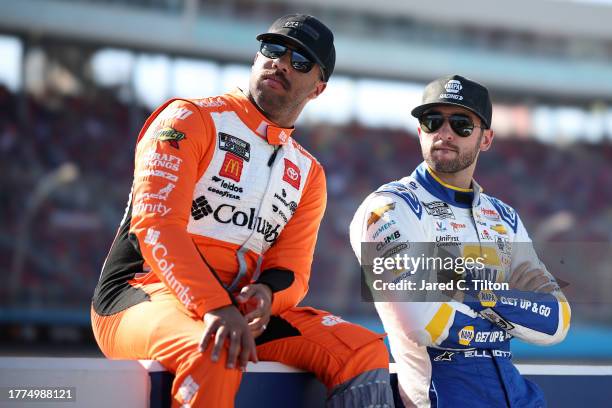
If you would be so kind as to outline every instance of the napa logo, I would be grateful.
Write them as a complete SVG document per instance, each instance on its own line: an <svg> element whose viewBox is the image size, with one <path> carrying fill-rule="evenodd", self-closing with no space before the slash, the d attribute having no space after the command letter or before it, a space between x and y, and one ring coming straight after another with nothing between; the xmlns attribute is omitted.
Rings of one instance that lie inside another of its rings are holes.
<svg viewBox="0 0 612 408"><path fill-rule="evenodd" d="M447 92L455 94L460 92L462 89L462 85L460 81L456 80L449 80L444 86Z"/></svg>
<svg viewBox="0 0 612 408"><path fill-rule="evenodd" d="M497 296L492 291L488 290L482 290L478 295L479 300L482 306L485 307L495 307L495 306L497 302Z"/></svg>
<svg viewBox="0 0 612 408"><path fill-rule="evenodd" d="M464 326L458 333L459 344L466 346L469 346L474 337L474 326Z"/></svg>

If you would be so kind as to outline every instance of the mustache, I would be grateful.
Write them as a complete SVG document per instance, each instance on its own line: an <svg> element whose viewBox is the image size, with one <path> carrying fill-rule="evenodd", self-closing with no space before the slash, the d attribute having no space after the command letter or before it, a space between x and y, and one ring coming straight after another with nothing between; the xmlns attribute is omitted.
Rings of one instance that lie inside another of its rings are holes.
<svg viewBox="0 0 612 408"><path fill-rule="evenodd" d="M451 150L458 151L458 147L451 144L440 144L438 145L433 145L431 149L433 152L433 150L442 149L449 149Z"/></svg>
<svg viewBox="0 0 612 408"><path fill-rule="evenodd" d="M283 85L284 88L288 90L290 88L290 84L286 77L285 76L281 71L273 71L275 72L270 72L262 74L262 79L271 79L275 80L279 82Z"/></svg>

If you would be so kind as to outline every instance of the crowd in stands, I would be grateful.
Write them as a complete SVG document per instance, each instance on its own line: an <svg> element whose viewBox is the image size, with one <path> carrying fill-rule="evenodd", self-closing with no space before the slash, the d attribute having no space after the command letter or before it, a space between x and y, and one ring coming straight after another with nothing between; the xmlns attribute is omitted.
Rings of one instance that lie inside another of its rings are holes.
<svg viewBox="0 0 612 408"><path fill-rule="evenodd" d="M92 97L20 97L0 85L0 217L0 254L4 276L9 277L18 237L26 226L28 243L18 294L12 296L7 285L0 285L0 307L51 308L80 308L86 312L102 265L124 211L132 179L134 143L140 126L148 114L146 110L123 103L110 92ZM612 242L612 142L595 145L577 143L565 146L545 145L529 139L500 139L481 157L476 177L487 193L498 197L517 209L533 238L559 241ZM340 314L371 313L371 305L361 302L358 265L349 245L348 226L354 212L366 195L383 183L409 174L422 159L416 134L405 130L375 129L353 123L343 126L318 125L298 129L293 136L317 158L326 169L328 188L328 206L320 232L307 302L312 305L331 309ZM75 164L80 171L77 180L57 187L34 207L33 198L43 177L67 162Z"/></svg>

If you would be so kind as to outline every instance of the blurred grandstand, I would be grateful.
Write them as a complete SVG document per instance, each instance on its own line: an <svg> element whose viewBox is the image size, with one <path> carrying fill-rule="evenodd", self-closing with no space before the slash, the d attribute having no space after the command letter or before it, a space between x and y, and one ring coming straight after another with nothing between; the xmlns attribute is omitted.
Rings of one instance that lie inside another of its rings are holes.
<svg viewBox="0 0 612 408"><path fill-rule="evenodd" d="M242 84L256 48L255 35L267 27L273 17L297 11L318 15L335 30L338 53L337 69L318 107L308 107L295 137L323 163L328 177L328 206L319 237L307 303L378 328L373 306L360 301L359 268L348 244L348 223L360 201L381 183L407 175L421 160L415 122L408 116L426 81L446 73L461 73L490 85L496 105L493 126L499 134L492 151L482 156L476 178L486 191L515 206L536 241L612 244L612 26L598 22L612 20L612 5L539 0L515 2L515 10L495 13L486 1L473 1L473 8L454 9L453 2L439 0L413 6L399 2L288 0L283 1L111 0L0 0L0 48L5 72L0 72L0 258L5 284L0 286L0 354L46 352L96 353L89 327L89 301L104 259L124 210L132 178L134 143L138 130L155 105L172 96L208 96ZM566 342L549 350L519 347L519 357L541 360L548 359L612 360L612 309L609 301L573 304L573 329ZM612 290L612 269L576 270L597 287Z"/></svg>

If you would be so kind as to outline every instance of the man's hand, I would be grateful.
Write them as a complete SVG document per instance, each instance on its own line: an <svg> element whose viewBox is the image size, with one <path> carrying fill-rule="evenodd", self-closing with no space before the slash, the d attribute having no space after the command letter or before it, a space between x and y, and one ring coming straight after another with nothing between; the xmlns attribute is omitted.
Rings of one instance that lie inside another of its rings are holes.
<svg viewBox="0 0 612 408"><path fill-rule="evenodd" d="M245 315L246 320L254 338L256 338L264 332L270 319L271 312L272 294L271 288L264 284L251 284L244 286L236 299L241 305L241 309Z"/></svg>
<svg viewBox="0 0 612 408"><path fill-rule="evenodd" d="M216 309L205 314L203 319L205 327L199 349L202 353L207 347L211 338L214 336L214 343L211 355L211 361L217 362L221 351L224 346L226 339L230 342L226 367L232 370L236 365L236 359L239 358L239 368L244 371L249 360L254 362L258 362L255 343L253 336L245 318L235 306L230 305Z"/></svg>
<svg viewBox="0 0 612 408"><path fill-rule="evenodd" d="M523 291L529 291L539 293L549 293L559 288L557 284L554 280L551 280L550 275L540 268L533 268L531 262L523 262L513 271L509 283L511 289L515 289Z"/></svg>

